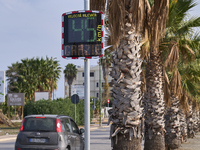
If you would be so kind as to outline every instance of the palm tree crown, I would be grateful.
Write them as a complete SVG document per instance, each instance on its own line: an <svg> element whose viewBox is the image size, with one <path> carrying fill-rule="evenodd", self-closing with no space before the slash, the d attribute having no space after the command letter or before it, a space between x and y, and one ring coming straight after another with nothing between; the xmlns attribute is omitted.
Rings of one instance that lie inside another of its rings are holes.
<svg viewBox="0 0 200 150"><path fill-rule="evenodd" d="M77 73L77 69L75 65L70 63L66 66L65 65L65 70L64 71L65 77L67 80L69 87L69 97L71 97L71 86L73 81L76 77Z"/></svg>

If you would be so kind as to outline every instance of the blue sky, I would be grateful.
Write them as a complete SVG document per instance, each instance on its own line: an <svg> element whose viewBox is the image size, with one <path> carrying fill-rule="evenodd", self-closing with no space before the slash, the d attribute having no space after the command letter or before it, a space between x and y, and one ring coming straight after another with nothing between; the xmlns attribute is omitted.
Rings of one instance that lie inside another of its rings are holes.
<svg viewBox="0 0 200 150"><path fill-rule="evenodd" d="M64 12L72 11L77 10L84 10L84 0L20 0L0 0L0 70L7 70L11 64L26 58L41 57L45 58L46 56L51 57L57 57L57 59L61 65L63 70L68 63L73 63L76 65L83 65L85 60L79 59L80 60L63 59L61 56L61 17ZM61 78L58 83L58 88L56 92L56 97L64 97L64 75L62 74ZM200 16L200 3L191 12L191 16ZM97 59L90 59L90 65L97 65Z"/></svg>

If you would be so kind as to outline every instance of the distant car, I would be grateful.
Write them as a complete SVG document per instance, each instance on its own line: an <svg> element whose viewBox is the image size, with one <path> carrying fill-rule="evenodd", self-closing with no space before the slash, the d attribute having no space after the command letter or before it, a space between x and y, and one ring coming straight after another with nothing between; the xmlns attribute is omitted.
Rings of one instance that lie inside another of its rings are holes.
<svg viewBox="0 0 200 150"><path fill-rule="evenodd" d="M84 150L84 139L82 134L84 133L84 129L79 129L77 125L73 120L73 119L68 116L60 115L30 115L28 116L27 116L23 119L22 124L15 143L15 150Z"/></svg>

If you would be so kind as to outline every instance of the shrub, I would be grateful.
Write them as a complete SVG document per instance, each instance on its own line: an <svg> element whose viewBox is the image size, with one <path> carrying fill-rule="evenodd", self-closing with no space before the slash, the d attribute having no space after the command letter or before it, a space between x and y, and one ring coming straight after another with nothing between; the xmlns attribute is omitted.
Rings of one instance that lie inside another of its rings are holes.
<svg viewBox="0 0 200 150"><path fill-rule="evenodd" d="M73 119L75 120L75 104L72 103L70 99L63 99L59 98L58 100L48 101L50 100L41 100L34 102L30 102L32 101L27 102L25 106L24 107L24 116L35 114L50 114L65 115L69 116ZM76 123L79 125L84 125L84 100L79 100L79 102L80 103L76 104ZM92 117L92 108L90 108L90 121Z"/></svg>

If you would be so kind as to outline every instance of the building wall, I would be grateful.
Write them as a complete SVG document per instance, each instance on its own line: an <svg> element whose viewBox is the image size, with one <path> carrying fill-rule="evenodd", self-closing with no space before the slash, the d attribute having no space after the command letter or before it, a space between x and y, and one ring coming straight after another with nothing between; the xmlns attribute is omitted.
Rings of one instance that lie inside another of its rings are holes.
<svg viewBox="0 0 200 150"><path fill-rule="evenodd" d="M99 65L97 65L93 67L90 67L90 97L99 97L99 86L101 86L101 91L103 94L103 88L102 84L106 83L105 82L103 76L103 72L101 67L101 84L99 84ZM73 81L72 85L84 85L84 68L81 66L77 67L78 70L77 71L77 76L75 80ZM65 95L64 96L65 98L69 96L69 90L66 78L65 80L65 93L64 91ZM109 75L108 80L109 83L111 81L111 77Z"/></svg>

